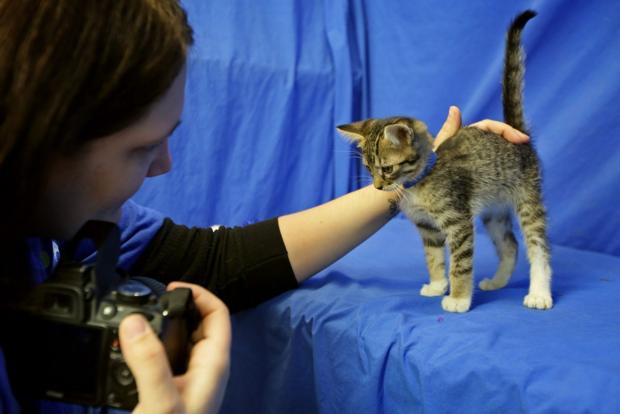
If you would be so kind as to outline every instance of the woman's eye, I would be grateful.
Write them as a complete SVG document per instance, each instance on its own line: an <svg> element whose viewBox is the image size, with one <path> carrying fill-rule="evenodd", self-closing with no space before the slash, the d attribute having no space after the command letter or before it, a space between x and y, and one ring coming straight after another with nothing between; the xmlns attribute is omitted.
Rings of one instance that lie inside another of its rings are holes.
<svg viewBox="0 0 620 414"><path fill-rule="evenodd" d="M384 166L386 167L382 167L382 172L385 174L391 174L393 171L393 166Z"/></svg>
<svg viewBox="0 0 620 414"><path fill-rule="evenodd" d="M142 147L139 150L139 152L143 154L147 154L152 152L156 150L161 144L162 143L157 143Z"/></svg>

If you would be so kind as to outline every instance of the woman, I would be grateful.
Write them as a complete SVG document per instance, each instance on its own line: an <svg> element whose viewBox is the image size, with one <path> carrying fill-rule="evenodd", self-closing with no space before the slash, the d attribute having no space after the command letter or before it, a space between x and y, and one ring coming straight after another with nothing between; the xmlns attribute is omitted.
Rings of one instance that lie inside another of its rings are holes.
<svg viewBox="0 0 620 414"><path fill-rule="evenodd" d="M178 124L183 105L187 52L192 43L192 31L177 0L0 0L0 185L5 202L0 205L0 216L2 232L0 274L4 302L45 279L54 270L54 259L41 266L40 255L54 256L56 241L69 240L86 221L96 219L118 222L123 232L123 250L120 265L135 274L153 277L174 287L190 286L203 319L196 334L188 372L173 378L161 344L142 316L128 316L119 327L123 354L136 380L140 399L135 411L148 413L189 412L216 412L222 400L228 373L230 337L228 310L248 308L291 288L347 253L391 219L396 195L367 187L308 210L235 229L187 229L152 211L128 202L145 178L167 173L171 165L167 139ZM503 123L483 121L474 125L500 134L514 142L524 142L528 138ZM454 107L438 136L438 142L452 136L460 126L460 113ZM4 411L18 410L4 377L1 391Z"/></svg>

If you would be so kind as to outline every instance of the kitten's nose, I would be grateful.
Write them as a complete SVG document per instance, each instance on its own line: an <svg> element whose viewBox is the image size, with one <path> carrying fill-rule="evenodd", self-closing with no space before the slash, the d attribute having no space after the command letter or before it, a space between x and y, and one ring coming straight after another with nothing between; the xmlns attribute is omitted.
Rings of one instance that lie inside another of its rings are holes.
<svg viewBox="0 0 620 414"><path fill-rule="evenodd" d="M377 189L382 190L384 186L385 183L384 182L381 178L377 177L374 177L373 182L373 184Z"/></svg>

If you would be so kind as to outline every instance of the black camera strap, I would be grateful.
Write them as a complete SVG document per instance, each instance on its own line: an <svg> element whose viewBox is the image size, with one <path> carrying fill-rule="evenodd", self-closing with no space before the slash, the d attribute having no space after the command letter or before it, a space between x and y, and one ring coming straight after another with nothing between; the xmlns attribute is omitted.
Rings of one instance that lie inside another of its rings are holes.
<svg viewBox="0 0 620 414"><path fill-rule="evenodd" d="M119 227L115 224L110 222L91 220L86 223L78 232L74 238L66 244L66 249L64 257L61 257L60 265L64 262L75 262L75 256L81 243L86 240L90 240L94 243L97 250L95 266L96 278L96 288L98 299L109 291L111 287L116 286L120 283L122 278L117 271L116 266L118 258L120 254L121 234Z"/></svg>

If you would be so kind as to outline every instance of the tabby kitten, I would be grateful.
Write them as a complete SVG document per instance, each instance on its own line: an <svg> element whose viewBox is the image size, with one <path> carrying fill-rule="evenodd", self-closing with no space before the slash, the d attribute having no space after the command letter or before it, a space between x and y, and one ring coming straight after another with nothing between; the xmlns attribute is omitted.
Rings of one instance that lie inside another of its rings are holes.
<svg viewBox="0 0 620 414"><path fill-rule="evenodd" d="M433 152L433 138L423 122L409 117L392 117L383 119L370 119L338 127L339 131L357 144L363 154L363 161L372 176L374 185L378 189L398 191L401 196L400 209L415 223L423 240L426 260L431 282L422 286L420 293L425 296L437 296L446 294L449 285L445 273L444 246L447 241L450 255L449 283L451 292L441 300L443 309L452 312L465 312L470 309L473 290L472 267L474 236L473 217L479 214L496 248L500 261L498 269L492 278L482 280L478 286L483 290L495 290L505 286L514 270L517 256L517 242L513 233L511 214L515 210L524 235L530 266L530 292L524 297L524 305L530 308L547 309L552 308L550 255L546 232L546 218L541 196L541 171L536 153L530 144L512 144L498 135L471 127L464 127ZM510 26L507 37L503 83L503 105L505 122L522 131L527 132L522 106L522 81L524 69L520 42L521 32L527 21L537 14L532 11L526 11L518 16Z"/></svg>

